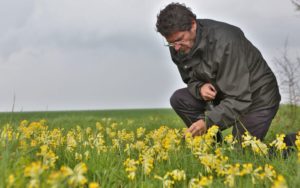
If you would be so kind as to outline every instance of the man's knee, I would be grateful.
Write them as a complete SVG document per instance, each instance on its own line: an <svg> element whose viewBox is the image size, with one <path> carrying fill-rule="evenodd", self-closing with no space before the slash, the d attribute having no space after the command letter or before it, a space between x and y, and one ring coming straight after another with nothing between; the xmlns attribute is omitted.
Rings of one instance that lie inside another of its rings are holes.
<svg viewBox="0 0 300 188"><path fill-rule="evenodd" d="M178 96L177 91L179 90L177 90L171 95L170 100L170 105L171 105L173 109L177 107L178 105Z"/></svg>
<svg viewBox="0 0 300 188"><path fill-rule="evenodd" d="M181 89L179 89L174 92L170 98L170 104L174 110L175 109L182 107L182 102L184 97L185 99L186 93L185 88Z"/></svg>

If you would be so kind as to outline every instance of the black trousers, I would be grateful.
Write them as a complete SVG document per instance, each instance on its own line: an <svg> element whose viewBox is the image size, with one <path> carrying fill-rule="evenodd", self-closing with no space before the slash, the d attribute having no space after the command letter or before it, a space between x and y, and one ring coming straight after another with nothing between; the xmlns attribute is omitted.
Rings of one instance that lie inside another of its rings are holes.
<svg viewBox="0 0 300 188"><path fill-rule="evenodd" d="M268 131L272 121L276 114L279 106L276 106L271 108L267 109L260 110L246 114L240 117L239 121L238 121L232 125L233 127L232 133L234 137L240 140L245 131L248 131L251 135L256 137L262 141L266 135ZM199 119L199 115L204 115L205 111L208 107L207 106L207 102L194 98L189 92L187 88L181 88L183 89L176 90L172 96L171 95L170 101L171 105L175 112L179 115L186 125L188 128L195 122Z"/></svg>

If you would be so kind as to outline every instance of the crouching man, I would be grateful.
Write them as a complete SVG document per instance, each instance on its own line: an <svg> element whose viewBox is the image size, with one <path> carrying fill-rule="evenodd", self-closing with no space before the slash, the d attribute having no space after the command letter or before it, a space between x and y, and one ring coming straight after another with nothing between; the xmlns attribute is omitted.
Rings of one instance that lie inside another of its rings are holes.
<svg viewBox="0 0 300 188"><path fill-rule="evenodd" d="M195 14L189 8L182 4L176 3L171 3L161 10L157 16L156 29L166 40L166 44L169 48L172 59L179 71L183 81L187 84L187 87L175 91L170 100L172 106L175 111L187 125L189 131L193 136L204 134L211 125L218 125L221 131L233 125L233 134L237 139L241 139L241 136L246 130L261 140L266 136L273 118L277 112L281 98L275 76L260 52L245 36L243 32L237 27L226 23L208 19L197 19Z"/></svg>

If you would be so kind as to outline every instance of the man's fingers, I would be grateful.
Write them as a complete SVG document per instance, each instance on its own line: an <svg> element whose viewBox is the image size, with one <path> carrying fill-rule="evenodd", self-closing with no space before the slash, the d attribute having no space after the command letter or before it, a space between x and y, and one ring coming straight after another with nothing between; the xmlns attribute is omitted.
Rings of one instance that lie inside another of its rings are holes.
<svg viewBox="0 0 300 188"><path fill-rule="evenodd" d="M193 129L192 133L191 131L192 136L197 136L205 134L204 133L202 129L198 127L194 129Z"/></svg>
<svg viewBox="0 0 300 188"><path fill-rule="evenodd" d="M216 95L216 92L212 90L207 90L205 93L205 95L213 97Z"/></svg>
<svg viewBox="0 0 300 188"><path fill-rule="evenodd" d="M196 126L197 125L193 124L186 130L191 133L192 133L193 129L194 130Z"/></svg>
<svg viewBox="0 0 300 188"><path fill-rule="evenodd" d="M215 94L216 92L216 91L215 87L211 84L209 84L209 86L210 90L214 92Z"/></svg>
<svg viewBox="0 0 300 188"><path fill-rule="evenodd" d="M194 123L188 128L186 134L187 132L191 133L192 136L202 135L205 134L206 130L206 126L204 121L200 119L199 121L198 119L198 121Z"/></svg>
<svg viewBox="0 0 300 188"><path fill-rule="evenodd" d="M199 129L196 125L193 130L191 132L192 136L194 136L198 135L198 133Z"/></svg>
<svg viewBox="0 0 300 188"><path fill-rule="evenodd" d="M212 92L207 92L203 97L204 100L211 100L215 99L215 97L216 93Z"/></svg>

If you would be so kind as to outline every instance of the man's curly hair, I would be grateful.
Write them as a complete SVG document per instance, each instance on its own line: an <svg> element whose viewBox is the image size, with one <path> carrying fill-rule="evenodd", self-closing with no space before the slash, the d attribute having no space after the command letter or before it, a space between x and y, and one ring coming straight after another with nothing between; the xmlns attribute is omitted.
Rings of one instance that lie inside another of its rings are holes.
<svg viewBox="0 0 300 188"><path fill-rule="evenodd" d="M191 29L193 19L194 20L196 20L196 15L192 12L190 8L185 6L184 4L176 3L172 3L168 5L162 10L161 10L157 16L156 28L159 33L165 37L166 37L175 32L182 31L187 31Z"/></svg>

